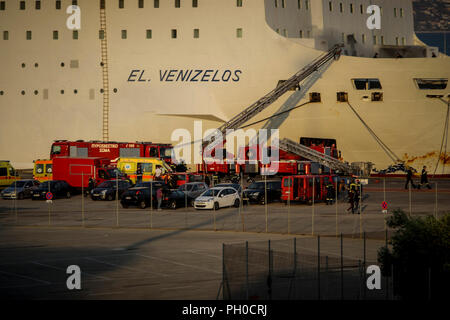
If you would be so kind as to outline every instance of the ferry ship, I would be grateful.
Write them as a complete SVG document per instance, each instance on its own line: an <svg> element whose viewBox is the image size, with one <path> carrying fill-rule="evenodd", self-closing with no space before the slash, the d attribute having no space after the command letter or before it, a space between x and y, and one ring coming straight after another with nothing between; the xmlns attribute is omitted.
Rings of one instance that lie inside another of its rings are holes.
<svg viewBox="0 0 450 320"><path fill-rule="evenodd" d="M33 1L0 0L0 105L1 110L0 143L0 158L9 159L16 168L31 168L33 159L48 157L51 143L59 139L75 140L150 141L173 143L170 136L175 129L184 128L193 133L194 121L202 121L203 130L219 127L337 44L343 44L341 57L326 64L255 116L250 122L268 118L281 112L290 111L250 127L280 129L280 137L299 142L303 139L316 138L335 142L346 162L372 162L379 171L399 160L419 170L424 165L439 174L450 174L447 140L450 61L447 56L421 42L414 33L413 9L411 0L105 0L49 0ZM367 21L371 14L366 9L373 4L380 7L381 29L368 29ZM79 28L73 29L70 24L79 17ZM300 108L294 107L314 100Z"/></svg>

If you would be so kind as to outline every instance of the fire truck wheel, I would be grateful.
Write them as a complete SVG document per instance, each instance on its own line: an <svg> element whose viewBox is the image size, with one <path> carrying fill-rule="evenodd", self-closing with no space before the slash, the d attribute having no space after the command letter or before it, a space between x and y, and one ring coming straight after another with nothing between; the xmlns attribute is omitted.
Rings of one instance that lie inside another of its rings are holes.
<svg viewBox="0 0 450 320"><path fill-rule="evenodd" d="M96 197L92 196L91 195L91 199L94 201L98 200L97 199Z"/></svg>
<svg viewBox="0 0 450 320"><path fill-rule="evenodd" d="M215 210L219 210L220 209L219 204L220 203L216 202L214 204L214 208Z"/></svg>
<svg viewBox="0 0 450 320"><path fill-rule="evenodd" d="M66 194L66 198L69 198L67 199L71 198L71 194L69 190Z"/></svg>
<svg viewBox="0 0 450 320"><path fill-rule="evenodd" d="M145 209L146 208L146 204L145 201L141 201L139 202L139 206L141 209Z"/></svg>
<svg viewBox="0 0 450 320"><path fill-rule="evenodd" d="M240 205L240 200L239 199L235 199L234 206L236 208L238 208Z"/></svg>
<svg viewBox="0 0 450 320"><path fill-rule="evenodd" d="M312 199L308 199L307 202L308 205L312 205Z"/></svg>

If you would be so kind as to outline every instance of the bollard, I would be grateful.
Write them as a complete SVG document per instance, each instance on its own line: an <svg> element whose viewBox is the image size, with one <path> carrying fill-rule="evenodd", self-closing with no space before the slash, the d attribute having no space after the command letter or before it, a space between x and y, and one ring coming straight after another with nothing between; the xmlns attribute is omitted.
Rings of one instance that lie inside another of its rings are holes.
<svg viewBox="0 0 450 320"><path fill-rule="evenodd" d="M320 273L320 236L319 234L317 238L318 242L317 244L318 246L318 254L317 252L318 261L317 270L318 274L318 300L321 300L321 292Z"/></svg>

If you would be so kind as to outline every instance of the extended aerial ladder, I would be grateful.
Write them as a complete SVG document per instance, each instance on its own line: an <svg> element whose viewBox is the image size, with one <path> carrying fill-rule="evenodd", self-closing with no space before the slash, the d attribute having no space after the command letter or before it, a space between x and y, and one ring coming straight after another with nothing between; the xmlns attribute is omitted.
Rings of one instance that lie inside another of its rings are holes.
<svg viewBox="0 0 450 320"><path fill-rule="evenodd" d="M337 60L340 57L342 45L339 44L332 47L330 50L314 60L290 78L280 84L273 90L238 114L218 128L224 138L228 129L237 129L246 122L254 117L265 109L292 88L296 87L309 76L320 69L323 66L333 59Z"/></svg>
<svg viewBox="0 0 450 320"><path fill-rule="evenodd" d="M354 168L349 164L341 161L328 155L322 153L286 138L283 138L279 143L279 148L287 152L295 154L312 161L317 162L331 169L344 173L350 174L354 172Z"/></svg>
<svg viewBox="0 0 450 320"><path fill-rule="evenodd" d="M332 60L336 60L340 57L342 45L339 44L332 47L328 52L324 53L287 80L279 84L276 88L235 116L229 121L225 123L217 129L223 136L225 141L217 141L216 143L225 142L227 130L232 129L237 129L261 112L274 102L289 90L298 86L304 80ZM312 161L318 162L332 169L347 172L351 172L351 166L331 157L316 151L287 139L280 141L280 148L284 150L301 156ZM210 141L214 134L211 134L205 141Z"/></svg>

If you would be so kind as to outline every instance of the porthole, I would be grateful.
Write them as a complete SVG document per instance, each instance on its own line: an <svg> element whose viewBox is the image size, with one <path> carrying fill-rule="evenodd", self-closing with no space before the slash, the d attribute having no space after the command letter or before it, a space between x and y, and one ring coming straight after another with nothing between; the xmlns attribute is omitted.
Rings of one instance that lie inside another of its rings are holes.
<svg viewBox="0 0 450 320"><path fill-rule="evenodd" d="M25 95L25 91L23 89L21 92L22 95Z"/></svg>
<svg viewBox="0 0 450 320"><path fill-rule="evenodd" d="M103 67L104 65L104 63L102 62L100 62L100 66Z"/></svg>
<svg viewBox="0 0 450 320"><path fill-rule="evenodd" d="M76 89L74 89L74 94L77 94L78 92L78 90Z"/></svg>
<svg viewBox="0 0 450 320"><path fill-rule="evenodd" d="M26 64L24 63L21 64L22 68L25 68Z"/></svg>
<svg viewBox="0 0 450 320"><path fill-rule="evenodd" d="M36 69L39 65L37 64L39 63L36 63L34 65Z"/></svg>
<svg viewBox="0 0 450 320"><path fill-rule="evenodd" d="M113 91L115 93L117 93L118 89L116 88L114 88Z"/></svg>
<svg viewBox="0 0 450 320"><path fill-rule="evenodd" d="M0 95L4 95L4 91L0 91Z"/></svg>
<svg viewBox="0 0 450 320"><path fill-rule="evenodd" d="M63 94L64 94L64 90L61 90L60 93Z"/></svg>
<svg viewBox="0 0 450 320"><path fill-rule="evenodd" d="M104 89L100 89L100 93L104 93Z"/></svg>
<svg viewBox="0 0 450 320"><path fill-rule="evenodd" d="M36 95L38 95L38 90L35 90L34 93Z"/></svg>
<svg viewBox="0 0 450 320"><path fill-rule="evenodd" d="M65 65L63 61L61 64L61 67L64 67Z"/></svg>

